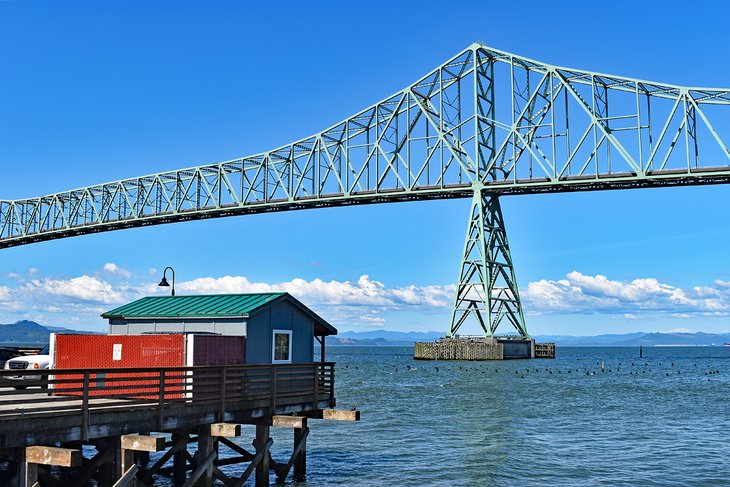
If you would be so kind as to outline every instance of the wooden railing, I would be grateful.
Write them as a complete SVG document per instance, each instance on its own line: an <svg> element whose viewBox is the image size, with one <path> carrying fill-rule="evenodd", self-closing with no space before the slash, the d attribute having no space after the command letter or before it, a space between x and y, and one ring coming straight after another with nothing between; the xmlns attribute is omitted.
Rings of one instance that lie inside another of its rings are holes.
<svg viewBox="0 0 730 487"><path fill-rule="evenodd" d="M88 436L89 415L96 412L109 411L121 412L140 409L155 409L161 427L165 412L174 407L210 406L222 422L227 411L255 408L270 408L273 413L277 406L296 403L311 404L313 409L318 409L321 401L327 401L330 406L334 406L334 362L276 365L205 366L166 368L7 370L0 371L0 421L18 419L36 419L66 415L79 415L83 438Z"/></svg>

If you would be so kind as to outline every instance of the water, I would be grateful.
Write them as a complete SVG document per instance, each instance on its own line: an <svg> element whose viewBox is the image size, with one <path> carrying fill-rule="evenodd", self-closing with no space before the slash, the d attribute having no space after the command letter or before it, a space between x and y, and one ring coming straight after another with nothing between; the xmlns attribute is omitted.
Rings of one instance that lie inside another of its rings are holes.
<svg viewBox="0 0 730 487"><path fill-rule="evenodd" d="M648 486L695 486L730 485L730 347L645 348L643 360L635 348L558 348L558 359L487 362L449 362L413 361L411 347L330 347L327 358L336 362L336 395L339 409L359 408L362 416L360 423L309 420L307 483L287 483L299 487L342 486L505 486L536 484L567 486L605 485ZM291 454L293 430L272 427L274 459L285 462ZM238 443L250 451L255 428L246 425ZM243 466L221 467L229 475L241 474ZM158 477L155 485L170 485L169 479ZM228 448L220 447L221 457L231 456Z"/></svg>
<svg viewBox="0 0 730 487"><path fill-rule="evenodd" d="M558 348L557 360L485 362L414 362L411 347L331 347L327 358L336 361L336 393L339 410L357 406L363 416L360 423L311 421L308 443L308 481L297 486L321 486L524 485L531 482L552 485L730 485L730 348L646 348L640 360L637 348ZM274 429L274 458L284 461L291 450L291 430Z"/></svg>

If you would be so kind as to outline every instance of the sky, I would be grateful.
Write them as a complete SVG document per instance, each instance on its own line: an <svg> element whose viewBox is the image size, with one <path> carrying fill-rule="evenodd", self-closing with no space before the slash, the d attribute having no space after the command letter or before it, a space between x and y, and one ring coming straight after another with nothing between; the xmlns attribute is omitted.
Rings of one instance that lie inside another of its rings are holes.
<svg viewBox="0 0 730 487"><path fill-rule="evenodd" d="M553 64L689 86L730 86L729 39L726 25L730 4L696 5L689 9L679 2L434 2L277 2L129 1L96 2L0 1L0 199L31 197L103 182L255 154L317 132L403 88L474 41ZM0 250L0 324L29 318L43 324L85 330L105 330L99 314L141 296L167 292L157 286L164 266L175 267L178 293L289 291L341 330L447 331L470 200L450 200L323 209L225 218L103 233ZM637 331L730 331L729 187L725 186L690 187L502 197L502 206L530 333L588 335Z"/></svg>

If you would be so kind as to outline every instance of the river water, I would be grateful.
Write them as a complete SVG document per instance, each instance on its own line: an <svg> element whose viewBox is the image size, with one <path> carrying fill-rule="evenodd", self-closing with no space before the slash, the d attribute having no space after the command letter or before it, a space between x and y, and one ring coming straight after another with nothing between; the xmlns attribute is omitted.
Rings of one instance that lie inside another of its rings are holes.
<svg viewBox="0 0 730 487"><path fill-rule="evenodd" d="M480 362L440 362L412 360L412 347L329 347L327 360L335 361L337 409L360 409L361 422L309 421L307 482L287 483L299 487L342 486L520 486L534 484L556 486L730 486L730 347L645 348L641 359L637 348L558 348L555 360L523 360ZM290 458L293 430L272 427L273 457L281 462ZM250 451L255 427L245 425L239 443ZM221 467L228 475L241 475L242 466ZM154 485L171 485L170 478L157 477ZM230 450L221 446L220 457L231 456Z"/></svg>
<svg viewBox="0 0 730 487"><path fill-rule="evenodd" d="M398 486L453 485L458 486L543 484L550 485L678 485L730 485L730 347L645 348L642 360L638 348L559 348L556 360L481 362L437 362L413 361L411 347L330 347L327 359L336 361L336 393L339 409L359 408L362 416L360 423L311 421L308 443L308 480L298 486ZM282 461L291 450L291 430L274 429L273 456Z"/></svg>

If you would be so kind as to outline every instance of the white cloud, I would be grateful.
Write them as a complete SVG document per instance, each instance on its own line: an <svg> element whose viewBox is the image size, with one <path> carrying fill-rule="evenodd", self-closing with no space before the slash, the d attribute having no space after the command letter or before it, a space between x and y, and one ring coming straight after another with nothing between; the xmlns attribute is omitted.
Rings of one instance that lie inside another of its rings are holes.
<svg viewBox="0 0 730 487"><path fill-rule="evenodd" d="M104 263L103 270L109 274L118 275L125 278L130 278L132 274L128 270L121 268L114 263Z"/></svg>
<svg viewBox="0 0 730 487"><path fill-rule="evenodd" d="M385 326L397 326L398 313L420 317L432 314L432 320L447 322L455 291L455 285L406 285L389 287L383 282L362 274L357 280L294 279L274 283L253 281L245 276L203 277L176 283L178 294L242 293L287 291L343 329L371 328ZM718 280L710 284L683 288L661 282L655 278L639 278L628 281L614 280L602 275L588 275L575 271L558 280L544 279L528 283L521 291L526 313L547 315L566 314L586 315L597 314L620 316L627 320L639 319L648 314L663 315L673 319L686 319L730 316L730 282ZM81 275L67 278L22 277L2 283L0 290L0 321L12 317L36 319L47 324L81 323L101 327L103 322L98 315L121 303L129 302L146 295L169 293L169 288L158 288L157 281L144 273L119 281L129 272L112 263L105 263L102 276ZM130 281L140 283L131 286Z"/></svg>
<svg viewBox="0 0 730 487"><path fill-rule="evenodd" d="M69 279L54 279L48 278L38 279L34 279L24 282L19 289L18 294L29 293L34 297L40 298L44 295L49 295L75 299L88 302L107 303L119 303L124 301L123 293L119 290L115 290L112 284L95 277L85 275Z"/></svg>
<svg viewBox="0 0 730 487"><path fill-rule="evenodd" d="M317 278L310 281L299 278L284 282L272 284L250 281L244 276L204 277L180 283L176 287L182 291L195 294L220 293L269 292L288 292L304 302L318 304L360 306L377 306L389 308L398 308L408 306L442 307L450 305L455 286L429 286L421 287L413 285L388 289L382 282L370 279L369 275L362 275L356 282L331 280L327 282Z"/></svg>
<svg viewBox="0 0 730 487"><path fill-rule="evenodd" d="M542 280L529 283L523 295L527 309L536 309L542 312L555 312L584 314L599 313L619 313L634 316L642 312L654 312L676 314L723 314L730 311L730 284L723 281L715 281L715 287L697 286L685 289L659 282L656 278L639 278L628 282L612 280L602 275L591 276L574 271L566 274L566 279L554 280Z"/></svg>
<svg viewBox="0 0 730 487"><path fill-rule="evenodd" d="M355 281L347 281L295 278L288 281L273 283L251 281L245 276L204 277L176 283L178 294L242 293L249 292L288 292L316 310L327 320L351 328L363 327L367 328L380 327L386 324L388 313L393 311L410 310L420 313L441 313L450 308L455 286L412 286L390 287L363 274ZM127 271L112 263L105 263L103 270L111 279L87 275L65 278L53 278L41 276L20 278L17 282L7 286L0 286L0 314L33 319L46 324L87 323L91 326L103 326L99 314L118 304L132 301L146 295L168 293L169 289L159 287L146 276L129 277L141 283L135 286L112 279Z"/></svg>
<svg viewBox="0 0 730 487"><path fill-rule="evenodd" d="M412 285L401 287L388 288L384 283L372 279L367 275L361 275L357 281L344 281L315 279L309 280L298 278L278 283L253 282L244 276L205 277L179 283L177 287L180 293L198 294L221 293L271 292L288 292L322 314L324 318L336 323L346 323L350 326L382 327L386 322L385 315L387 311L410 309L431 309L446 310L451 304L455 286L420 286Z"/></svg>

